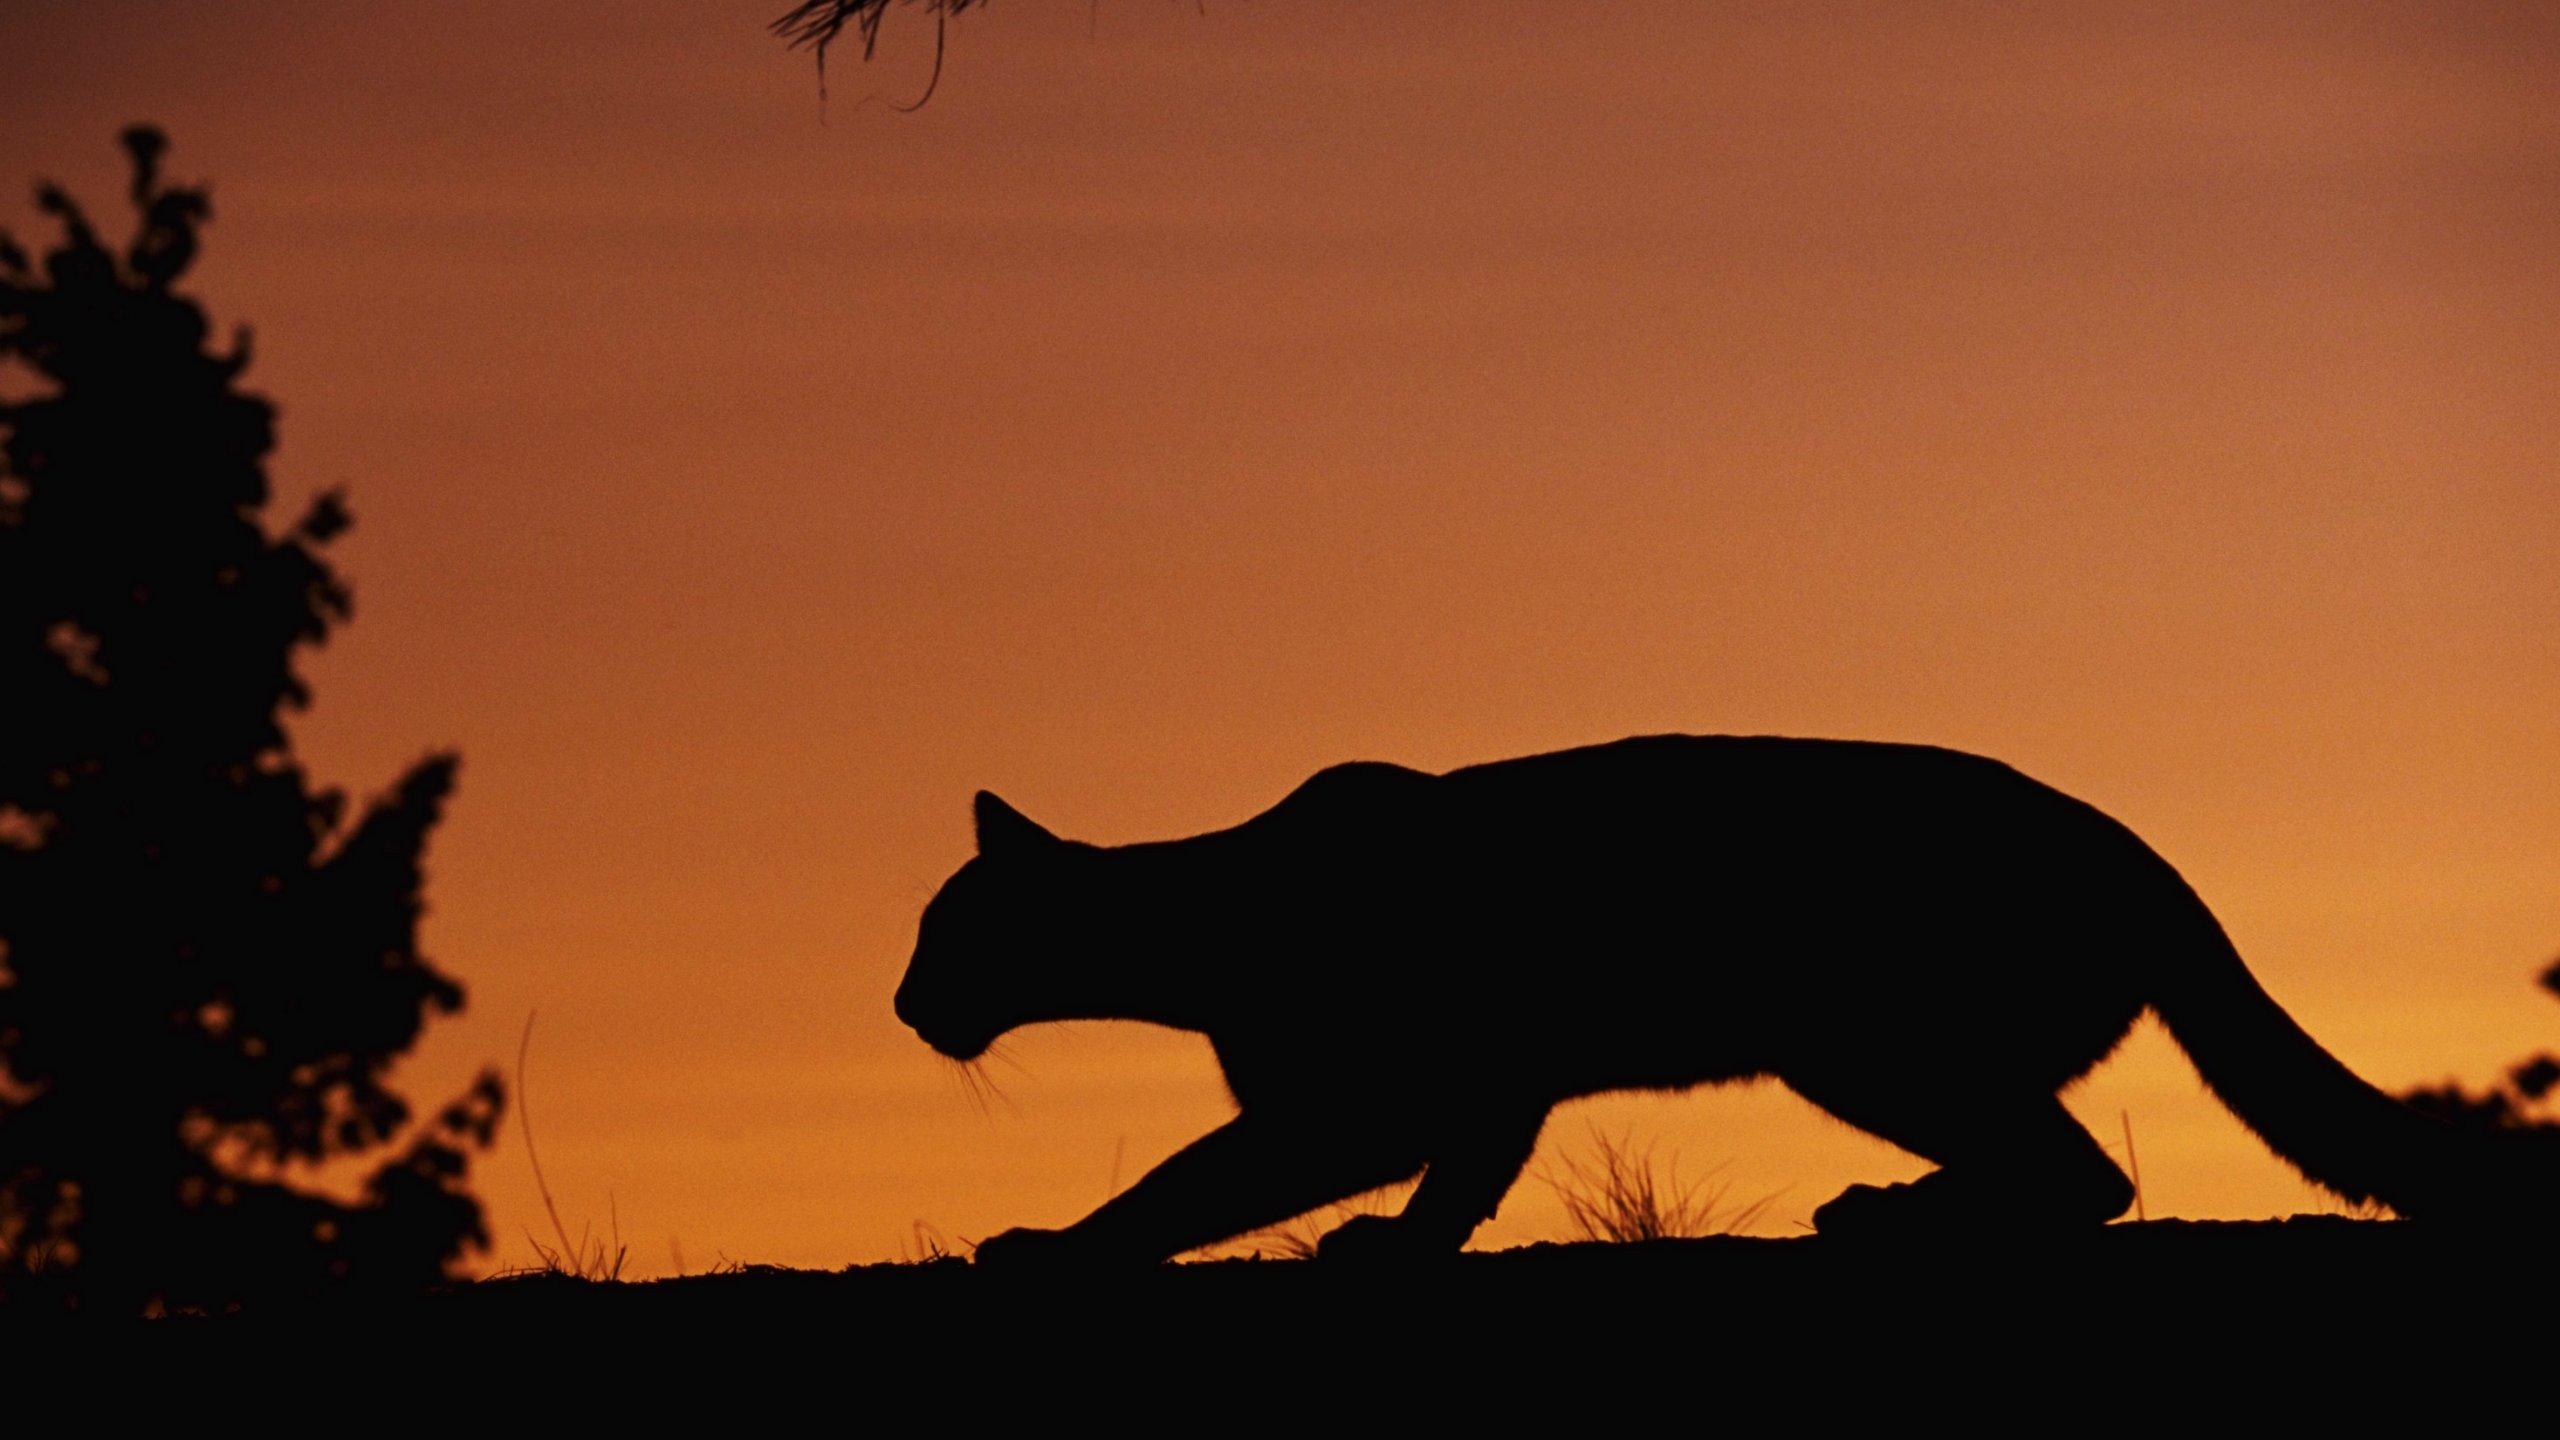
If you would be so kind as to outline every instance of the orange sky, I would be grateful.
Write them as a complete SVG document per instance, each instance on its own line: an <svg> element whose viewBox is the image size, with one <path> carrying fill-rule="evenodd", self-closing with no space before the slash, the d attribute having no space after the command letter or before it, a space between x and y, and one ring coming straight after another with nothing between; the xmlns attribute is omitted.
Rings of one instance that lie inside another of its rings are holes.
<svg viewBox="0 0 2560 1440"><path fill-rule="evenodd" d="M439 1097L540 1012L530 1097L552 1189L572 1227L615 1213L642 1274L727 1258L818 1266L897 1255L918 1220L958 1237L1074 1215L1225 1113L1199 1041L1121 1025L1024 1034L988 1115L888 1011L921 902L968 851L967 796L988 785L1064 833L1110 843L1231 824L1328 762L1367 756L1434 768L1650 731L1764 731L1930 741L1993 753L2126 819L2189 874L2277 997L2353 1065L2386 1084L2489 1074L2560 1033L2529 977L2560 941L2560 522L2551 475L2560 344L2560 15L2544 4L1791 7L1525 3L995 4L957 24L940 94L904 117L930 66L930 23L905 15L869 70L840 55L824 117L808 67L760 31L784 0L560 5L18 2L0 13L0 216L36 238L25 182L55 175L113 214L119 125L157 120L218 206L195 289L259 335L253 382L283 404L282 490L352 485L358 622L312 668L321 703L297 732L320 774L365 792L431 745L465 752L462 795L431 849L429 949L473 991L408 1072ZM1918 1165L1768 1090L1569 1110L1549 1139L1586 1149L1586 1117L1710 1168L1786 1233L1845 1182L1910 1176ZM2151 1028L2073 1099L2111 1144L2129 1110L2152 1215L2283 1214L2318 1202L2202 1095L2183 1059ZM513 1128L481 1178L508 1263L543 1221ZM1482 1238L1556 1236L1553 1196L1527 1181Z"/></svg>

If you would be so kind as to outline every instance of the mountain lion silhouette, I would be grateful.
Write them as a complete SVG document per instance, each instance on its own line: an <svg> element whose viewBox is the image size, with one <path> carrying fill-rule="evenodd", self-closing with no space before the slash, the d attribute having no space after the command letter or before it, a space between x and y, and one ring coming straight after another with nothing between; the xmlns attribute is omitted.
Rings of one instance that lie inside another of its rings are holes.
<svg viewBox="0 0 2560 1440"><path fill-rule="evenodd" d="M1852 1187L1814 1212L1822 1234L2103 1223L2132 1203L2131 1183L2056 1097L2112 1050L2146 1008L2159 1014L2215 1094L2277 1153L2325 1189L2413 1216L2497 1217L2542 1211L2559 1186L2526 1162L2400 1105L2337 1062L2262 991L2205 905L2166 861L2110 816L1987 758L1926 746L1845 741L1672 735L1633 739L1430 774L1380 762L1329 767L1244 824L1187 839L1106 847L1059 839L986 792L975 797L978 852L930 900L894 1008L935 1050L966 1061L1018 1025L1073 1019L1140 1019L1206 1035L1240 1112L1072 1227L1006 1230L978 1247L978 1262L1153 1263L1421 1173L1401 1215L1356 1217L1324 1239L1323 1258L1455 1251L1520 1174L1552 1106L1577 1096L1775 1077L1825 1110L1940 1167L1909 1185Z"/></svg>

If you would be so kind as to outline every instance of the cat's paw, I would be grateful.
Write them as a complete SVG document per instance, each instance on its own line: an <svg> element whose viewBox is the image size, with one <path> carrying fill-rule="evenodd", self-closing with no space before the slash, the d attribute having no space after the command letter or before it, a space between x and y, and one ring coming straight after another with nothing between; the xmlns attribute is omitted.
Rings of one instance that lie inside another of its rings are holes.
<svg viewBox="0 0 2560 1440"><path fill-rule="evenodd" d="M1331 1265L1380 1266L1410 1264L1448 1255L1455 1249L1444 1238L1399 1217L1356 1214L1318 1241L1317 1259Z"/></svg>
<svg viewBox="0 0 2560 1440"><path fill-rule="evenodd" d="M1863 1239L1905 1231L1911 1222L1908 1185L1885 1187L1854 1183L1831 1200L1814 1209L1812 1221L1817 1234L1835 1238Z"/></svg>
<svg viewBox="0 0 2560 1440"><path fill-rule="evenodd" d="M1090 1247L1068 1231L1015 1227L979 1242L972 1255L974 1265L1016 1272L1054 1271L1091 1268L1100 1262Z"/></svg>
<svg viewBox="0 0 2560 1440"><path fill-rule="evenodd" d="M1812 1220L1819 1235L1856 1241L1948 1238L1986 1233L2015 1219L2013 1213L1986 1203L1979 1190L1949 1182L1943 1172L1934 1172L1917 1181L1883 1186L1853 1184L1814 1211Z"/></svg>

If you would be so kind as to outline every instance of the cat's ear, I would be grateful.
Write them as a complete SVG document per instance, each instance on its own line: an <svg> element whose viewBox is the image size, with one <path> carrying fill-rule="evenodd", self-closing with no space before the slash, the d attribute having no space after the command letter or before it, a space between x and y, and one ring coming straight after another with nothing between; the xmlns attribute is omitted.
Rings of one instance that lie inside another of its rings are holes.
<svg viewBox="0 0 2560 1440"><path fill-rule="evenodd" d="M975 831L980 855L987 855L1025 850L1038 845L1059 843L1056 836L1022 814L991 792L979 791L974 798Z"/></svg>

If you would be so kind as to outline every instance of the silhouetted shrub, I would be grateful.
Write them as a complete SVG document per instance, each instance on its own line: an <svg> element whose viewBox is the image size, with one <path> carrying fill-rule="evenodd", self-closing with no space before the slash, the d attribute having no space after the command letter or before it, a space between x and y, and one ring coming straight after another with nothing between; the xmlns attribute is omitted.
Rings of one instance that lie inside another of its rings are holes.
<svg viewBox="0 0 2560 1440"><path fill-rule="evenodd" d="M478 1203L465 1191L468 1149L488 1144L503 1098L493 1071L421 1126L385 1077L431 1014L458 1010L464 992L417 951L421 851L454 779L453 756L428 757L348 826L343 793L309 784L280 719L309 701L294 662L349 616L349 594L321 552L350 522L339 495L325 495L281 536L265 528L273 407L234 385L249 357L245 333L216 353L200 306L172 289L195 255L207 194L161 181L162 135L140 127L125 133L139 227L121 252L104 245L81 208L54 186L38 191L62 238L38 265L4 232L0 239L0 418L0 1019L0 1294L100 1310L204 1308L347 1286L414 1287L437 1280L466 1245L486 1245Z"/></svg>
<svg viewBox="0 0 2560 1440"><path fill-rule="evenodd" d="M2545 1102L2560 1085L2560 1057L2545 1052L2511 1066L2502 1081L2479 1092L2470 1092L2454 1081L2404 1092L2400 1098L2411 1106L2466 1129L2536 1132L2560 1148L2560 1119L2551 1115ZM2542 971L2537 984L2560 997L2560 961Z"/></svg>

